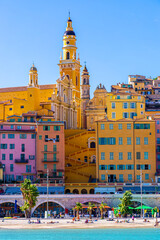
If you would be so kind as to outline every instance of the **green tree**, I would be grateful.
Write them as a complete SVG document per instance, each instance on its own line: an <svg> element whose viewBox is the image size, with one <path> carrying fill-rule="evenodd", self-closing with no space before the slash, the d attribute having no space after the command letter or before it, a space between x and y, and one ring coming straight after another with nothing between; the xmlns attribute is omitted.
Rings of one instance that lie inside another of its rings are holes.
<svg viewBox="0 0 160 240"><path fill-rule="evenodd" d="M89 218L92 219L91 215L92 213L92 211L95 206L95 205L90 202L89 203L88 208L87 208L89 212Z"/></svg>
<svg viewBox="0 0 160 240"><path fill-rule="evenodd" d="M25 216L26 218L30 218L31 216L31 212L32 208L36 206L37 198L39 195L38 189L37 189L36 185L32 184L31 181L32 180L26 179L25 178L24 183L21 184L21 188L22 194L24 200L24 204L21 208L22 211L25 211Z"/></svg>
<svg viewBox="0 0 160 240"><path fill-rule="evenodd" d="M105 218L103 216L103 215L105 208L106 204L104 203L102 202L104 201L102 201L99 207L101 214L101 219Z"/></svg>
<svg viewBox="0 0 160 240"><path fill-rule="evenodd" d="M126 215L130 213L130 211L129 206L130 206L132 202L131 203L132 198L132 194L131 191L126 191L123 195L122 199L121 197L120 199L121 203L119 205L120 211L122 215L122 216L126 217Z"/></svg>
<svg viewBox="0 0 160 240"><path fill-rule="evenodd" d="M79 221L79 212L82 208L82 204L78 202L77 201L75 208L75 209L77 213L77 218Z"/></svg>

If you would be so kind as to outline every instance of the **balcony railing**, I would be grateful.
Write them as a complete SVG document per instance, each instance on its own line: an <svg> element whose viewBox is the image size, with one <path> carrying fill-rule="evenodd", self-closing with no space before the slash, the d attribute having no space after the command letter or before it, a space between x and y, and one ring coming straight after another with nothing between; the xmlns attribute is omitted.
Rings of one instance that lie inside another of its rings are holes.
<svg viewBox="0 0 160 240"><path fill-rule="evenodd" d="M42 162L59 162L59 159L55 158L57 159L44 159L43 157Z"/></svg>
<svg viewBox="0 0 160 240"><path fill-rule="evenodd" d="M28 159L15 159L15 163L26 163L24 164L28 163Z"/></svg>

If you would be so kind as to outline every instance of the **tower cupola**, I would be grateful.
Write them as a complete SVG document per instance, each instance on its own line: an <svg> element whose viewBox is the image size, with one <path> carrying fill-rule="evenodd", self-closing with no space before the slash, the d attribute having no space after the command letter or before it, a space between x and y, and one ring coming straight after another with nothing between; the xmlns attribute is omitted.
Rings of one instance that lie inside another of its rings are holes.
<svg viewBox="0 0 160 240"><path fill-rule="evenodd" d="M37 69L34 65L34 62L31 68L30 67L29 76L29 87L38 87L38 76Z"/></svg>

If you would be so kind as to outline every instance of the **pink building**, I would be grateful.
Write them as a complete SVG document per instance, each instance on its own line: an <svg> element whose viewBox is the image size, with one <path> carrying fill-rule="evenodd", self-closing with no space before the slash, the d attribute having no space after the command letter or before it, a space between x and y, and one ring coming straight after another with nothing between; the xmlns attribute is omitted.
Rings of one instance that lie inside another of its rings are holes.
<svg viewBox="0 0 160 240"><path fill-rule="evenodd" d="M2 122L4 123L0 123L0 161L3 165L4 173L4 178L5 182L22 181L26 178L33 180L36 175L36 123L32 122Z"/></svg>
<svg viewBox="0 0 160 240"><path fill-rule="evenodd" d="M155 130L156 136L155 136L156 138L156 172L157 182L160 182L160 116L156 115L158 116L154 116L154 118L156 122L155 127L156 125L156 132Z"/></svg>

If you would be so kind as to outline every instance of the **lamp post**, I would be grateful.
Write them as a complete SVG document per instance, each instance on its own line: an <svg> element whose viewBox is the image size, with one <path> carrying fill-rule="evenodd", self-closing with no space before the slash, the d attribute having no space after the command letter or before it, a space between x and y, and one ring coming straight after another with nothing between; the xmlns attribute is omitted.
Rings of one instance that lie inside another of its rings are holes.
<svg viewBox="0 0 160 240"><path fill-rule="evenodd" d="M48 179L49 171L47 167L47 169L47 219L48 217Z"/></svg>
<svg viewBox="0 0 160 240"><path fill-rule="evenodd" d="M140 181L141 185L141 219L143 217L142 214L142 168L140 171L140 177L141 183Z"/></svg>

